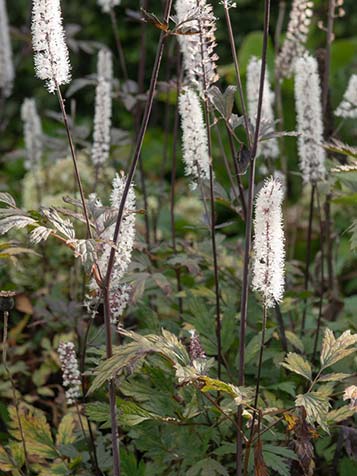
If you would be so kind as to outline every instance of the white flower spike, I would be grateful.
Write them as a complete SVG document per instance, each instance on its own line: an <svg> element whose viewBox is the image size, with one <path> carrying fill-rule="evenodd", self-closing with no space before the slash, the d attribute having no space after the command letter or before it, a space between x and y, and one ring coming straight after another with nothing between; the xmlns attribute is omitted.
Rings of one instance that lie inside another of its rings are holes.
<svg viewBox="0 0 357 476"><path fill-rule="evenodd" d="M68 48L65 42L65 36L62 21L62 17L60 5L60 0L33 0L32 23L32 38L35 68L37 77L45 81L49 92L53 93L58 86L69 83L71 78Z"/></svg>
<svg viewBox="0 0 357 476"><path fill-rule="evenodd" d="M42 136L42 130L41 121L37 111L35 100L32 98L26 98L23 103L21 109L21 116L24 127L24 134L26 154L25 167L28 170L32 170L38 168L40 164L43 149Z"/></svg>
<svg viewBox="0 0 357 476"><path fill-rule="evenodd" d="M255 57L252 57L249 62L247 69L247 88L248 108L250 119L253 125L255 125L258 106L260 77L262 60ZM268 70L266 71L264 83L262 107L262 113L261 117L263 125L266 124L265 135L274 132L274 113L273 109L274 99L274 94L271 89L269 82ZM271 139L258 142L258 148L257 155L261 155L265 158L269 158L274 159L278 157L279 153L278 143L276 138Z"/></svg>
<svg viewBox="0 0 357 476"><path fill-rule="evenodd" d="M282 185L279 180L272 178L266 180L262 188L257 195L255 206L254 233L254 241L253 245L254 255L252 288L262 295L264 305L268 308L273 307L282 300L284 291L284 276L285 244L282 215L282 203L284 194Z"/></svg>
<svg viewBox="0 0 357 476"><path fill-rule="evenodd" d="M195 189L199 180L209 180L209 172L210 160L208 150L208 143L206 127L204 123L202 111L198 94L191 88L184 89L179 98L179 111L181 118L181 123L183 134L182 140L183 146L183 158L185 165L185 173L192 178L191 188Z"/></svg>
<svg viewBox="0 0 357 476"><path fill-rule="evenodd" d="M0 0L0 88L3 92L4 96L7 97L11 94L13 83L15 76L15 72L13 62L9 28L7 12L5 0Z"/></svg>
<svg viewBox="0 0 357 476"><path fill-rule="evenodd" d="M276 66L278 74L281 78L287 77L291 77L293 73L296 59L304 54L305 50L305 46L313 14L313 1L309 0L294 0L291 9L289 22L285 39L281 50L276 60Z"/></svg>
<svg viewBox="0 0 357 476"><path fill-rule="evenodd" d="M112 91L112 59L110 51L105 49L99 50L97 72L98 81L96 89L94 125L92 156L93 164L98 167L108 160L110 148L110 139L112 108L112 99L111 95Z"/></svg>
<svg viewBox="0 0 357 476"><path fill-rule="evenodd" d="M111 278L110 291L109 295L111 308L111 317L113 325L117 323L119 317L123 314L131 295L131 286L121 282L127 270L130 263L135 240L135 194L133 185L131 184L125 205L123 217L121 224L116 250L115 260ZM110 214L102 213L97 220L97 226L100 238L102 242L98 251L98 263L101 275L105 276L112 247L112 243L115 227L115 219L123 193L126 181L126 176L117 174L113 181L113 187L110 201L113 213ZM97 282L93 279L90 285L90 290L101 294ZM86 306L91 307L91 303L96 301L98 296L94 295L92 299L91 295L87 297ZM96 207L101 208L101 202L97 199ZM92 201L96 198L93 196Z"/></svg>
<svg viewBox="0 0 357 476"><path fill-rule="evenodd" d="M189 35L178 35L179 42L181 51L183 55L183 63L186 74L190 82L197 87L199 91L206 90L219 79L217 72L217 66L218 56L215 51L216 45L215 30L216 32L216 18L214 15L212 5L205 0L198 0L194 2L191 0L176 0L176 10L178 23L184 28L192 29L194 33Z"/></svg>
<svg viewBox="0 0 357 476"><path fill-rule="evenodd" d="M345 92L342 100L335 112L335 116L346 118L353 118L353 119L357 118L357 74L353 74L350 78L347 88Z"/></svg>
<svg viewBox="0 0 357 476"><path fill-rule="evenodd" d="M67 341L69 342L62 342L59 344L58 351L63 377L63 385L66 389L66 396L67 404L70 405L74 404L81 395L81 386L80 373L74 345L73 342Z"/></svg>
<svg viewBox="0 0 357 476"><path fill-rule="evenodd" d="M309 55L305 55L296 61L295 82L295 100L297 115L298 147L300 167L302 174L304 183L314 183L324 180L326 175L325 162L326 154L324 149L321 145L323 141L323 128L320 81L318 71L318 65L316 59Z"/></svg>

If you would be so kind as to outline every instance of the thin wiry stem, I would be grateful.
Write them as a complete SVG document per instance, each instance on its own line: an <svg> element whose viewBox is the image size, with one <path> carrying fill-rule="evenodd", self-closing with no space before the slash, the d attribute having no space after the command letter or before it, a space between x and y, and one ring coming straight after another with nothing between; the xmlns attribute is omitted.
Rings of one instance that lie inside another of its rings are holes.
<svg viewBox="0 0 357 476"><path fill-rule="evenodd" d="M121 200L119 205L118 212L113 238L113 242L117 244L126 201L139 159L145 134L148 124L153 102L162 56L167 35L162 31L159 41L155 61L153 68L149 92L140 130L137 138L137 142L133 158L131 162ZM106 336L106 355L108 359L112 356L112 349L111 314L109 295L111 277L115 259L115 250L113 246L110 253L106 275L103 283L104 303L104 316ZM114 381L110 381L109 386L109 393L111 420L112 438L113 464L113 476L120 476L120 460L118 444L118 431L117 414L115 396L115 388ZM165 10L165 20L168 21L172 5L172 0L167 0Z"/></svg>
<svg viewBox="0 0 357 476"><path fill-rule="evenodd" d="M94 319L90 319L86 329L84 337L80 354L79 366L80 370L81 378L81 383L83 398L83 403L86 404L86 394L87 390L86 386L85 377L83 374L85 369L86 353L87 346L90 328L91 328ZM93 460L95 472L97 475L101 475L102 473L99 468L98 463L95 441L93 433L88 416L85 415L88 427L91 448L93 453Z"/></svg>
<svg viewBox="0 0 357 476"><path fill-rule="evenodd" d="M4 318L3 331L2 354L2 358L3 366L9 378L11 386L15 408L18 425L23 449L26 469L26 474L29 475L31 474L28 455L25 438L24 434L20 415L19 402L16 393L16 387L10 370L7 365L7 349L8 343L7 339L8 331L8 324L9 312L4 310L3 314Z"/></svg>
<svg viewBox="0 0 357 476"><path fill-rule="evenodd" d="M336 0L329 0L328 9L327 33L326 38L326 47L325 64L323 80L322 95L322 108L324 118L327 111L328 100L329 82L330 73L331 53L331 46L333 39L333 31L335 12L335 4Z"/></svg>
<svg viewBox="0 0 357 476"><path fill-rule="evenodd" d="M243 88L242 84L238 59L235 45L234 36L231 23L228 5L227 6L227 2L223 2L224 7L226 24L227 24L229 38L234 65L237 84L238 91L240 99L243 115L247 139L249 150L251 146L250 130L249 125L249 118L245 104Z"/></svg>
<svg viewBox="0 0 357 476"><path fill-rule="evenodd" d="M325 232L323 224L322 214L322 210L320 202L319 192L317 188L317 204L319 217L320 233L321 260L320 269L320 278L321 282L320 284L321 288L320 290L319 309L314 344L312 357L312 361L314 362L317 349L320 331L321 327L322 315L322 311L324 291L324 244Z"/></svg>
<svg viewBox="0 0 357 476"><path fill-rule="evenodd" d="M215 294L216 316L216 329L217 347L218 365L217 374L219 379L221 378L222 356L221 323L220 298L219 278L217 252L215 232L216 215L215 206L214 188L213 169L212 139L209 118L209 102L207 92L207 84L204 60L203 39L203 34L201 26L199 21L200 38L201 58L203 89L204 98L203 105L207 136L208 154L210 163L209 168L209 178L210 210L210 230L213 258L214 278Z"/></svg>
<svg viewBox="0 0 357 476"><path fill-rule="evenodd" d="M138 90L140 94L144 94L145 78L146 52L146 37L147 23L143 21L141 25L140 42L140 59L138 67ZM148 212L148 204L146 182L142 158L140 154L139 159L139 164L140 181L143 198L145 214L144 213L145 231L145 239L148 249L150 248L150 224ZM136 133L135 140L136 140L140 130L140 124L142 116L142 105L139 100L136 107L135 122L135 129ZM144 0L141 3L141 7L146 10L148 1Z"/></svg>
<svg viewBox="0 0 357 476"><path fill-rule="evenodd" d="M246 220L247 212L247 208L246 199L245 199L243 186L241 181L239 172L238 168L238 164L236 158L237 155L236 150L234 146L233 137L227 123L226 124L226 128L228 136L229 146L230 146L233 163L239 192L242 208L243 215L243 219Z"/></svg>
<svg viewBox="0 0 357 476"><path fill-rule="evenodd" d="M270 15L270 0L265 0L264 25L264 33L263 40L261 69L258 104L254 141L251 152L247 212L244 256L241 304L240 325L239 360L239 373L238 386L244 385L245 377L244 373L245 367L245 339L247 320L248 289L249 285L249 268L252 233L252 224L253 206L255 183L255 163L258 144L262 105L267 55ZM243 443L241 433L237 431L236 448L236 476L242 476L242 465ZM238 427L242 428L242 406L239 406L237 416Z"/></svg>
<svg viewBox="0 0 357 476"><path fill-rule="evenodd" d="M111 7L110 10L110 14L113 32L117 49L119 62L125 82L126 81L128 80L128 75L125 58L123 49L118 30L118 24L115 11L113 7Z"/></svg>
<svg viewBox="0 0 357 476"><path fill-rule="evenodd" d="M171 225L172 245L175 255L177 252L176 237L175 214L175 187L177 164L177 145L179 122L179 113L178 102L184 70L182 64L180 52L178 50L177 55L177 66L176 70L177 78L176 84L177 100L174 119L173 144L172 153L171 185L170 194L170 219ZM182 289L181 280L181 272L180 268L175 268L176 279L177 283L177 290L179 293ZM181 322L183 311L183 301L181 297L178 298L179 315L179 319Z"/></svg>
<svg viewBox="0 0 357 476"><path fill-rule="evenodd" d="M261 374L263 358L264 349L265 341L265 335L267 319L267 309L265 305L263 307L263 316L262 329L260 350L259 354L258 369L256 385L254 401L254 407L256 411L253 412L253 417L251 422L250 435L249 440L247 444L244 461L244 475L246 476L248 468L249 456L255 429L255 425L256 415L258 411L258 405L260 386Z"/></svg>
<svg viewBox="0 0 357 476"><path fill-rule="evenodd" d="M314 208L314 198L316 186L317 185L313 184L311 190L310 202L309 217L308 229L307 234L307 242L305 270L304 281L304 288L305 294L308 290L309 278L309 269L311 258L311 253L312 231L313 214ZM304 304L302 320L300 334L303 335L305 331L306 318L307 308L307 299L305 296L304 300Z"/></svg>
<svg viewBox="0 0 357 476"><path fill-rule="evenodd" d="M283 106L281 86L281 82L278 68L274 68L275 76L275 96L276 110L279 121L278 122L278 128L281 133L284 129L284 119ZM274 44L275 52L276 58L279 52L280 46L280 39L285 15L286 9L286 0L281 0L279 3L279 7L278 16L275 33ZM278 140L280 149L281 164L282 170L287 179L287 164L285 146L285 140L283 136Z"/></svg>
<svg viewBox="0 0 357 476"><path fill-rule="evenodd" d="M333 244L331 234L332 233L331 228L331 193L328 193L325 202L324 206L326 229L326 242L327 256L328 278L328 282L329 298L330 300L334 297L335 293L334 266L333 268Z"/></svg>
<svg viewBox="0 0 357 476"><path fill-rule="evenodd" d="M65 108L64 102L60 88L56 83L56 90L61 110L65 128L73 162L75 173L75 177L76 181L80 194L86 225L88 238L92 238L89 216L85 199L77 161L75 147L73 141L72 136L69 125L67 114Z"/></svg>
<svg viewBox="0 0 357 476"><path fill-rule="evenodd" d="M279 331L281 340L282 348L284 352L287 352L288 350L287 340L285 330L285 326L281 311L279 304L276 303L275 307L275 311L279 328Z"/></svg>
<svg viewBox="0 0 357 476"><path fill-rule="evenodd" d="M328 106L328 98L330 74L331 52L331 47L333 39L333 30L335 14L336 0L329 0L328 9L328 14L326 38L326 47L325 64L322 87L322 106L324 117L326 117ZM331 299L334 294L334 280L332 252L331 233L330 204L331 194L327 193L324 206L326 221L327 258L328 276L328 280L329 298ZM328 139L327 135L329 127L325 127L325 138Z"/></svg>
<svg viewBox="0 0 357 476"><path fill-rule="evenodd" d="M86 419L88 424L89 436L90 434L89 439L85 431L84 426L82 420L82 415L81 415L79 406L77 401L75 401L76 412L77 412L78 417L80 426L84 439L85 440L88 447L90 457L92 465L92 467L96 476L100 476L103 474L102 473L99 469L98 464L94 442L91 438L93 438L93 435L90 429L90 423L88 417L86 417Z"/></svg>

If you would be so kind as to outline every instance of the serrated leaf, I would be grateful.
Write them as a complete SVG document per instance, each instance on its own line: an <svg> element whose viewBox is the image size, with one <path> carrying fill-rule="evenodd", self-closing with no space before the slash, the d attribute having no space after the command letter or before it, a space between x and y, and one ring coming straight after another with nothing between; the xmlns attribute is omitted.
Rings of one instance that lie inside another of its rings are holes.
<svg viewBox="0 0 357 476"><path fill-rule="evenodd" d="M14 228L17 229L22 229L29 225L33 225L37 223L35 220L27 216L23 215L11 215L0 220L0 235L2 235Z"/></svg>
<svg viewBox="0 0 357 476"><path fill-rule="evenodd" d="M138 364L150 354L154 353L159 354L169 361L174 368L181 366L191 366L191 361L186 349L174 334L162 329L162 335L157 335L151 334L144 336L122 329L121 328L120 333L125 336L131 338L132 342L120 346L114 350L114 355L100 364L95 371L95 378L89 391L91 393L104 384L108 380L124 373L130 373L134 372Z"/></svg>
<svg viewBox="0 0 357 476"><path fill-rule="evenodd" d="M4 203L13 208L16 208L16 203L12 195L6 192L0 192L0 202L3 203Z"/></svg>
<svg viewBox="0 0 357 476"><path fill-rule="evenodd" d="M351 409L349 406L345 405L337 409L330 411L327 415L327 423L329 424L342 422L342 421L346 420L351 417L355 414L355 409Z"/></svg>
<svg viewBox="0 0 357 476"><path fill-rule="evenodd" d="M46 420L45 414L40 410L25 406L20 406L19 411L20 419L28 453L40 457L52 459L56 458L58 456L52 437L50 427ZM17 440L21 441L21 435L18 426L17 416L15 408L11 407L9 410L12 422L12 428L11 433Z"/></svg>
<svg viewBox="0 0 357 476"><path fill-rule="evenodd" d="M327 432L329 432L327 424L327 416L330 406L329 402L327 397L319 395L318 392L311 392L309 393L297 395L295 402L295 406L304 406L306 413L306 419L308 423L312 424L316 422Z"/></svg>
<svg viewBox="0 0 357 476"><path fill-rule="evenodd" d="M342 373L330 373L325 375L324 375L319 378L319 382L337 382L345 379L351 376L350 374Z"/></svg>
<svg viewBox="0 0 357 476"><path fill-rule="evenodd" d="M62 419L59 425L56 440L56 445L66 445L74 442L75 440L74 432L75 426L75 422L72 414L66 414Z"/></svg>
<svg viewBox="0 0 357 476"><path fill-rule="evenodd" d="M204 384L199 389L204 392L213 391L219 391L224 392L230 395L235 398L241 398L241 393L238 387L233 386L232 384L228 384L220 380L211 378L207 376L198 376L198 381Z"/></svg>
<svg viewBox="0 0 357 476"><path fill-rule="evenodd" d="M268 467L281 476L291 476L290 466L285 460L285 459L275 453L273 453L269 451L265 451L265 449L263 449L263 455L265 463Z"/></svg>
<svg viewBox="0 0 357 476"><path fill-rule="evenodd" d="M35 244L37 244L43 241L46 241L52 232L52 230L46 227L42 226L39 226L30 232L30 241Z"/></svg>
<svg viewBox="0 0 357 476"><path fill-rule="evenodd" d="M207 458L199 461L186 472L186 476L215 476L220 475L225 476L229 476L228 471L217 461L211 458Z"/></svg>
<svg viewBox="0 0 357 476"><path fill-rule="evenodd" d="M62 218L54 208L42 208L41 211L42 213L58 231L68 239L71 240L75 239L75 234L72 222L68 219Z"/></svg>
<svg viewBox="0 0 357 476"><path fill-rule="evenodd" d="M295 353L290 352L285 358L281 365L290 370L298 374L311 381L312 379L312 372L310 364L300 355Z"/></svg>
<svg viewBox="0 0 357 476"><path fill-rule="evenodd" d="M323 369L324 369L334 364L356 351L356 347L350 348L357 343L357 334L352 335L350 330L345 331L340 337L336 339L332 331L327 328L325 332L322 344L322 348L320 356L320 361Z"/></svg>
<svg viewBox="0 0 357 476"><path fill-rule="evenodd" d="M355 158L357 158L357 147L354 147L344 143L336 139L334 139L329 143L322 144L322 145L327 151L336 153Z"/></svg>
<svg viewBox="0 0 357 476"><path fill-rule="evenodd" d="M294 333L288 330L286 330L285 333L286 337L290 344L291 344L297 349L302 352L304 352L304 345L300 338Z"/></svg>
<svg viewBox="0 0 357 476"><path fill-rule="evenodd" d="M234 103L234 98L236 90L236 87L231 85L232 86L228 86L223 94L221 92L217 86L213 86L209 89L208 93L210 100L214 106L223 118L227 119L231 116Z"/></svg>

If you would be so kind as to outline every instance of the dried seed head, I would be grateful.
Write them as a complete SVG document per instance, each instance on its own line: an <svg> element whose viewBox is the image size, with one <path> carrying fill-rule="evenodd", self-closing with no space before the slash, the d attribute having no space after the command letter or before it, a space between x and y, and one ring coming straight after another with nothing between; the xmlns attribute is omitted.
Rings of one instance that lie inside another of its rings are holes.
<svg viewBox="0 0 357 476"><path fill-rule="evenodd" d="M311 21L313 14L313 2L308 0L294 0L292 6L286 37L281 50L276 60L276 67L281 78L292 76L294 70L295 60L299 57L303 55Z"/></svg>
<svg viewBox="0 0 357 476"><path fill-rule="evenodd" d="M284 289L284 263L285 257L284 236L282 220L282 202L284 193L283 188L279 180L271 178L266 180L262 189L258 192L255 205L254 236L253 251L254 249L253 277L252 286L254 290L262 294L264 304L267 308L274 307L275 303L282 300Z"/></svg>
<svg viewBox="0 0 357 476"><path fill-rule="evenodd" d="M62 17L60 5L60 0L33 0L32 23L32 41L34 53L35 68L37 77L45 81L49 92L54 92L57 86L69 83L71 78L70 71L69 54L65 40L65 36L62 21Z"/></svg>
<svg viewBox="0 0 357 476"><path fill-rule="evenodd" d="M14 300L15 295L16 297L16 292L12 291L0 291L0 311L4 312L8 312L12 309L13 309L15 303Z"/></svg>
<svg viewBox="0 0 357 476"><path fill-rule="evenodd" d="M326 174L325 163L326 154L324 149L321 145L323 141L323 127L321 97L320 81L318 73L318 65L316 59L309 55L305 55L296 61L295 74L295 100L297 115L298 147L300 166L304 183L315 183L324 179Z"/></svg>
<svg viewBox="0 0 357 476"><path fill-rule="evenodd" d="M2 90L5 97L8 97L11 93L15 76L15 72L13 63L12 52L9 29L8 19L6 5L5 0L0 0L0 90Z"/></svg>
<svg viewBox="0 0 357 476"><path fill-rule="evenodd" d="M81 386L80 373L77 359L75 351L75 347L73 342L61 342L58 348L58 353L61 365L61 368L63 376L63 385L66 389L66 398L68 405L74 404L81 394Z"/></svg>

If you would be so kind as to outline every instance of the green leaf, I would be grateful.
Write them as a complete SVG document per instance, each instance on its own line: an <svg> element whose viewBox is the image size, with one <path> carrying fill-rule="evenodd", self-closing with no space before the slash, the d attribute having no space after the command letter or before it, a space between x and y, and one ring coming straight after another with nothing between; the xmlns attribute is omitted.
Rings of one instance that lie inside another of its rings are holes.
<svg viewBox="0 0 357 476"><path fill-rule="evenodd" d="M186 476L217 476L215 475L229 476L228 471L217 461L211 458L207 458L199 461L186 472Z"/></svg>
<svg viewBox="0 0 357 476"><path fill-rule="evenodd" d="M120 333L134 341L120 346L114 349L114 354L111 358L104 361L96 368L94 372L96 376L90 388L88 393L91 393L102 386L107 381L115 377L124 373L130 374L134 372L139 364L150 354L159 354L167 360L175 368L182 366L191 366L190 358L185 347L174 334L162 329L162 335L151 334L144 336L122 329Z"/></svg>
<svg viewBox="0 0 357 476"><path fill-rule="evenodd" d="M295 402L295 406L304 406L306 413L306 419L310 424L317 423L327 432L329 432L327 424L327 416L330 406L329 402L327 397L319 395L318 392L311 392L309 393L297 395Z"/></svg>
<svg viewBox="0 0 357 476"><path fill-rule="evenodd" d="M288 459L297 460L298 460L298 457L295 452L290 449L285 447L272 445L268 444L264 444L264 451L265 451L279 455Z"/></svg>
<svg viewBox="0 0 357 476"><path fill-rule="evenodd" d="M46 420L45 414L41 410L35 409L26 405L19 408L19 413L23 432L26 443L26 447L29 454L45 458L52 459L56 458L58 456L52 437L50 427ZM12 429L11 433L17 440L21 441L21 435L18 427L18 423L16 411L14 407L10 407L10 414L12 422Z"/></svg>
<svg viewBox="0 0 357 476"><path fill-rule="evenodd" d="M0 192L0 202L8 205L13 208L16 208L16 203L12 195L6 192Z"/></svg>
<svg viewBox="0 0 357 476"><path fill-rule="evenodd" d="M330 411L327 415L327 422L330 424L334 423L338 423L347 419L353 416L355 412L355 409L351 409L349 406L345 405L337 409Z"/></svg>
<svg viewBox="0 0 357 476"><path fill-rule="evenodd" d="M97 423L101 423L100 428L110 428L110 409L109 404L101 402L93 402L85 404L85 412L90 420Z"/></svg>
<svg viewBox="0 0 357 476"><path fill-rule="evenodd" d="M285 360L280 364L284 367L298 374L311 381L312 379L312 372L310 364L300 355L295 353L290 352L285 358Z"/></svg>
<svg viewBox="0 0 357 476"><path fill-rule="evenodd" d="M288 394L294 398L295 398L296 394L296 386L294 382L287 381L283 381L272 385L266 386L265 387L266 389L271 390L279 390Z"/></svg>
<svg viewBox="0 0 357 476"><path fill-rule="evenodd" d="M350 374L342 373L330 373L325 375L324 375L319 378L319 382L337 382L345 379L351 376Z"/></svg>
<svg viewBox="0 0 357 476"><path fill-rule="evenodd" d="M285 333L287 340L297 349L301 352L304 352L304 345L300 338L294 333L288 330L286 330Z"/></svg>
<svg viewBox="0 0 357 476"><path fill-rule="evenodd" d="M279 474L281 476L291 476L290 466L286 461L286 460L279 455L274 452L266 451L264 446L263 451L263 455L264 461L267 467L271 469L275 472Z"/></svg>
<svg viewBox="0 0 357 476"><path fill-rule="evenodd" d="M345 331L338 339L335 338L333 332L327 328L325 332L322 344L322 349L320 355L320 361L323 369L324 369L332 365L346 357L352 353L356 351L356 347L350 348L357 343L357 334L352 335L350 330Z"/></svg>
<svg viewBox="0 0 357 476"><path fill-rule="evenodd" d="M66 414L62 419L59 425L56 440L56 444L57 446L62 445L64 445L72 443L75 441L74 430L75 426L75 422L72 414Z"/></svg>

